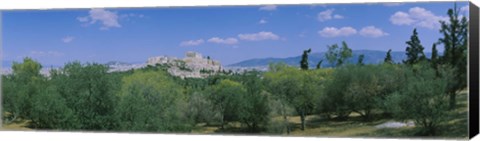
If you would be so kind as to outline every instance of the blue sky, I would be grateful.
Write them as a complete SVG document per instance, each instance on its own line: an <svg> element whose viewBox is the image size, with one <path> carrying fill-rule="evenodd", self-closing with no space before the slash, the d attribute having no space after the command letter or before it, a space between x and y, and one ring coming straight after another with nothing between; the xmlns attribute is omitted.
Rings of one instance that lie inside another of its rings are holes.
<svg viewBox="0 0 480 141"><path fill-rule="evenodd" d="M150 57L162 55L173 56L183 58L185 51L196 51L217 60L226 65L253 58L282 57L300 56L303 50L312 48L313 52L321 52L326 51L328 45L346 41L351 49L357 50L362 49L404 51L406 46L405 41L409 40L412 30L416 27L426 52L430 52L432 44L440 37L438 20L446 19L446 11L455 4L448 2L424 3L355 4L303 5L236 6L220 7L198 7L142 8L131 9L125 8L97 9L53 10L2 11L3 56L4 66L10 64L4 62L19 61L27 55L39 61L45 66L60 66L67 62L78 60L82 62L97 62L104 63L110 61L132 62L139 63L144 62ZM458 6L464 14L468 13L468 2L457 2Z"/></svg>

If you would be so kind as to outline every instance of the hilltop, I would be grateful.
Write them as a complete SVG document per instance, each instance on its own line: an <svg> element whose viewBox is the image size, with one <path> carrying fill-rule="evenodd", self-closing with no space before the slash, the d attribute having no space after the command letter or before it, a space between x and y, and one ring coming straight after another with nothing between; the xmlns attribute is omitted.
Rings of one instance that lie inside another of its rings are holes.
<svg viewBox="0 0 480 141"><path fill-rule="evenodd" d="M294 66L298 66L301 59L301 55L297 56L284 58L263 58L251 59L232 64L226 66L229 68L264 68L268 67L268 64L272 63L283 62L289 65ZM367 50L353 50L352 52L353 56L346 62L352 63L356 63L359 56L363 54L365 59L362 61L366 64L375 64L382 63L386 55L387 51ZM316 67L317 63L321 60L323 60L321 67L331 67L331 64L329 64L325 57L325 52L318 52L316 53L311 53L309 56L309 66L312 68ZM395 63L401 63L406 57L405 52L401 51L392 51L391 54L392 58ZM428 59L431 55L431 53L425 53Z"/></svg>

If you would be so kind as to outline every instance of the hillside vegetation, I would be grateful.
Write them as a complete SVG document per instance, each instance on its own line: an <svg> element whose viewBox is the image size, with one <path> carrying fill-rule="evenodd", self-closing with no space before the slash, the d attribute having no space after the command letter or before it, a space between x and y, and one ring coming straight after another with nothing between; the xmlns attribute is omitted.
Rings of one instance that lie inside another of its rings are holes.
<svg viewBox="0 0 480 141"><path fill-rule="evenodd" d="M346 42L327 46L326 59L314 63L315 69L309 59L312 49L304 50L297 65L293 66L285 63L270 63L267 72L256 71L234 72L221 71L205 78L182 78L168 73L168 66L158 65L121 72L109 72L108 66L102 64L73 62L67 63L60 69L51 70L49 78L40 74L42 65L35 60L27 57L21 62L13 62L12 74L2 76L2 110L3 130L97 131L119 132L190 133L308 136L416 137L447 138L467 138L467 132L467 71L467 44L466 18L458 19L458 9L450 9L448 13L450 17L450 23L441 22L444 35L438 42L445 46L444 54L439 54L434 43L432 47L433 52L430 57L426 56L418 34L415 28L406 44L406 58L400 62L394 62L390 50L386 53L382 62L377 64L367 64L364 59L369 57L361 54L355 62L348 61L354 55ZM322 67L323 62L330 64L329 68ZM392 128L392 124L401 124L408 124Z"/></svg>

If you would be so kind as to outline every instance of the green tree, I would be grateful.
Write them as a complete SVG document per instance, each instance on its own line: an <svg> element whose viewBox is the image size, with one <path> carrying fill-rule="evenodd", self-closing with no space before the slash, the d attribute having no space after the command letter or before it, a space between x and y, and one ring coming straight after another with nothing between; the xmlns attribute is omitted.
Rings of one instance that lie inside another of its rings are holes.
<svg viewBox="0 0 480 141"><path fill-rule="evenodd" d="M430 61L431 66L435 69L437 76L439 75L438 68L440 64L438 53L438 51L436 47L436 46L435 42L432 46L432 52L431 56Z"/></svg>
<svg viewBox="0 0 480 141"><path fill-rule="evenodd" d="M389 49L384 60L384 63L393 64L393 60L391 55L391 51L393 50Z"/></svg>
<svg viewBox="0 0 480 141"><path fill-rule="evenodd" d="M354 78L352 71L353 66L349 65L345 67L336 68L332 75L330 79L328 79L323 90L324 94L317 98L319 103L317 111L320 114L326 115L328 117L335 114L337 119L346 119L352 111L349 106L349 99L345 99L346 92L346 88L348 88L350 84L352 78Z"/></svg>
<svg viewBox="0 0 480 141"><path fill-rule="evenodd" d="M219 113L215 111L215 108L212 102L210 101L208 96L206 92L198 91L193 91L188 98L188 114L189 118L193 120L192 124L202 123L206 123L206 125L210 125L212 122L220 120L219 114L216 113Z"/></svg>
<svg viewBox="0 0 480 141"><path fill-rule="evenodd" d="M289 134L291 130L290 125L289 127L288 117L291 113L292 112L288 109L291 109L291 104L290 106L289 101L288 92L285 90L289 90L293 88L287 87L284 86L290 86L290 84L295 84L286 80L288 79L282 78L287 76L281 74L285 74L285 69L286 69L290 68L284 63L271 63L273 64L269 64L269 72L265 73L263 77L265 81L264 82L267 88L266 88L272 95L272 102L274 106L271 107L276 108L277 108L280 114L283 118L283 123L279 124L283 126L280 132L286 131L288 135ZM279 79L283 80L284 81L279 81ZM274 129L272 130L276 130L278 129Z"/></svg>
<svg viewBox="0 0 480 141"><path fill-rule="evenodd" d="M439 62L437 61L439 60L438 51L436 47L436 44L433 44L432 47L432 52L430 60L432 64L434 67L435 69L436 67L437 66Z"/></svg>
<svg viewBox="0 0 480 141"><path fill-rule="evenodd" d="M387 100L388 97L394 93L397 92L407 84L408 82L405 77L407 71L409 67L406 67L405 64L391 64L385 63L380 65L378 71L375 72L376 76L379 81L379 87L382 87L382 89L378 96L376 98L376 102L378 110L381 110L383 115L387 117L392 117L392 112L389 108L389 104Z"/></svg>
<svg viewBox="0 0 480 141"><path fill-rule="evenodd" d="M57 92L55 86L51 85L46 87L39 93L33 96L34 101L32 101L33 106L30 118L31 120L30 124L35 128L44 129L58 129L65 130L76 129L76 127L71 124L75 124L75 118L72 110L67 107L65 99Z"/></svg>
<svg viewBox="0 0 480 141"><path fill-rule="evenodd" d="M269 103L268 94L264 90L264 86L262 80L260 79L261 73L258 71L249 71L241 75L241 81L243 85L246 89L246 93L243 96L240 107L243 107L238 111L242 112L239 114L241 120L248 128L250 132L258 132L261 126L265 126L269 121L269 116L270 108L268 104Z"/></svg>
<svg viewBox="0 0 480 141"><path fill-rule="evenodd" d="M122 89L118 96L119 103L115 110L115 114L119 120L119 129L122 131L141 131L170 132L189 132L191 128L191 124L186 114L187 110L185 96L181 90L181 86L175 83L173 79L166 72L160 71L139 71L130 76L124 77L122 81Z"/></svg>
<svg viewBox="0 0 480 141"><path fill-rule="evenodd" d="M301 130L304 130L306 124L305 119L306 115L312 111L315 103L314 99L314 95L318 92L318 85L315 85L320 82L315 80L319 77L313 74L312 75L312 71L299 70L299 69L292 67L287 67L285 66L280 69L273 72L269 72L264 75L268 88L269 92L276 97L281 100L284 105L282 105L284 111L286 111L287 105L293 107L297 113L300 117L301 123ZM285 112L284 117L285 121L287 120L287 116ZM287 129L288 132L288 126Z"/></svg>
<svg viewBox="0 0 480 141"><path fill-rule="evenodd" d="M353 77L350 80L350 82L346 82L348 87L344 88L345 90L344 101L348 106L350 110L357 113L366 120L371 120L371 115L373 110L377 109L378 103L380 99L379 99L384 89L386 85L381 83L382 76L379 73L382 66L376 65L365 65L363 66L353 66L348 68L350 73Z"/></svg>
<svg viewBox="0 0 480 141"><path fill-rule="evenodd" d="M360 55L359 56L357 64L360 65L364 65L363 61L365 56L362 54Z"/></svg>
<svg viewBox="0 0 480 141"><path fill-rule="evenodd" d="M245 88L241 83L237 82L227 79L222 79L218 84L214 85L213 85L207 90L211 93L210 98L215 107L219 111L221 119L220 118L221 125L221 129L224 129L224 125L229 122L232 121L238 121L240 116L238 111L242 109L241 105L240 101L241 102L243 97L246 93L247 92Z"/></svg>
<svg viewBox="0 0 480 141"><path fill-rule="evenodd" d="M43 85L46 80L40 73L42 67L40 63L30 58L24 58L22 63L13 62L13 67L12 65L13 72L12 74L4 77L2 85L2 96L3 94L2 102L4 111L9 112L7 123L14 120L18 117L26 119L30 119L33 106L33 102L35 101L34 96L38 94L43 89L44 85Z"/></svg>
<svg viewBox="0 0 480 141"><path fill-rule="evenodd" d="M318 110L319 114L324 115L335 114L339 120L343 120L347 118L351 112L355 112L361 115L366 120L370 120L372 111L377 108L380 97L384 89L384 84L382 84L382 77L380 73L381 66L375 65L365 65L361 66L357 65L347 65L340 68L336 68L331 77L325 84L323 95L320 96L318 100L319 105Z"/></svg>
<svg viewBox="0 0 480 141"><path fill-rule="evenodd" d="M311 49L307 49L309 50L304 50L302 56L302 60L301 58L300 65L301 69L306 70L308 70L309 66L308 61L308 55L311 51Z"/></svg>
<svg viewBox="0 0 480 141"><path fill-rule="evenodd" d="M317 64L316 69L320 69L323 61L324 60L320 60Z"/></svg>
<svg viewBox="0 0 480 141"><path fill-rule="evenodd" d="M443 37L439 39L438 43L443 44L445 49L443 55L440 59L442 64L446 64L452 66L455 70L455 78L449 87L450 104L450 108L453 109L456 103L456 95L457 91L461 90L467 86L467 57L468 27L468 22L466 17L464 15L463 17L459 16L459 10L455 4L453 9L449 9L447 13L449 17L449 21L440 21L441 25L440 33L443 34Z"/></svg>
<svg viewBox="0 0 480 141"><path fill-rule="evenodd" d="M340 66L345 63L345 62L348 58L352 57L352 50L350 49L345 41L342 42L342 46L341 48L336 44L329 46L327 46L328 50L325 54L326 58L331 65L335 67L338 66Z"/></svg>
<svg viewBox="0 0 480 141"><path fill-rule="evenodd" d="M421 71L415 71L411 69L406 74L407 83L397 92L389 96L388 100L390 110L393 111L395 117L402 120L413 120L415 124L421 127L423 131L419 134L426 135L435 135L438 127L441 123L445 121L448 114L448 99L446 94L448 82L452 76L452 69L441 69L442 77L437 77L434 69L425 63L420 66Z"/></svg>
<svg viewBox="0 0 480 141"><path fill-rule="evenodd" d="M117 90L115 85L117 85L119 81L112 78L112 75L107 73L108 67L104 65L93 63L92 64L88 63L83 65L78 62L72 62L67 64L61 69L51 71L51 83L56 86L57 92L66 100L66 104L74 113L77 123L75 126L79 129L94 130L110 130L116 128L116 122L113 116L115 104L114 94Z"/></svg>
<svg viewBox="0 0 480 141"><path fill-rule="evenodd" d="M416 28L415 28L411 37L410 36L410 40L405 43L407 44L406 51L407 59L403 62L410 65L411 65L415 64L421 61L426 59L424 52L423 53L424 48L421 44L419 37L418 39L418 34Z"/></svg>
<svg viewBox="0 0 480 141"><path fill-rule="evenodd" d="M15 85L12 75L2 75L2 106L2 120L4 124L8 124L16 120L19 116L20 118L23 105L26 101L21 97L23 96L17 92L19 91L16 91L16 87L18 87L21 85Z"/></svg>

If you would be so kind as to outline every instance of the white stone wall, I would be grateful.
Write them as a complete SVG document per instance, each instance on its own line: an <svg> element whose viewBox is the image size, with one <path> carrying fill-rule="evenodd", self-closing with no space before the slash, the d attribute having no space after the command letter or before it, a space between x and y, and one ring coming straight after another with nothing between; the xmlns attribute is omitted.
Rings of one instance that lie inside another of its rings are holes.
<svg viewBox="0 0 480 141"><path fill-rule="evenodd" d="M168 64L172 66L168 71L173 75L183 77L181 78L188 77L193 77L197 78L204 77L208 76L208 74L203 74L199 71L204 70L217 72L222 69L221 63L218 61L205 58L203 58L202 54L196 52L190 51L185 54L186 57L182 59L178 59L173 57L162 56L154 57L149 58L147 62L148 65L163 64ZM192 71L183 70L179 68L179 64L175 62L181 61L185 62L185 67L191 70Z"/></svg>

